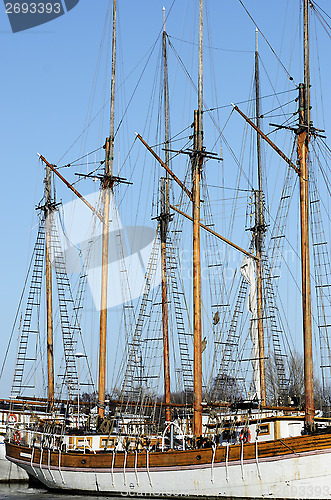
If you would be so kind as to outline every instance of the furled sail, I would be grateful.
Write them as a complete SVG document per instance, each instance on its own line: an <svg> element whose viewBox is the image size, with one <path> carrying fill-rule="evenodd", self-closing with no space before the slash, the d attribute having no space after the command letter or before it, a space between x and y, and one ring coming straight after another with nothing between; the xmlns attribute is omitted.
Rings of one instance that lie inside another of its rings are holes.
<svg viewBox="0 0 331 500"><path fill-rule="evenodd" d="M258 320L257 297L256 290L255 269L253 260L251 257L245 256L240 269L243 277L248 283L250 286L247 304L248 310L252 316L251 320L250 333L253 346L251 355L253 368L253 379L255 390L249 398L261 400L260 370L259 359L258 329Z"/></svg>

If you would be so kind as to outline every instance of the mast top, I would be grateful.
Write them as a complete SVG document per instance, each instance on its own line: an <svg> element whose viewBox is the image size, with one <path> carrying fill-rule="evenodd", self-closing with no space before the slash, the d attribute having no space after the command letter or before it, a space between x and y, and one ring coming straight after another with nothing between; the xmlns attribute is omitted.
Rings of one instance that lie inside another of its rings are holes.
<svg viewBox="0 0 331 500"><path fill-rule="evenodd" d="M310 126L310 78L309 55L309 4L308 0L304 0L304 11L303 13L304 17L303 21L304 21L304 72L305 98L305 109L304 113L305 125Z"/></svg>
<svg viewBox="0 0 331 500"><path fill-rule="evenodd" d="M258 52L258 35L259 31L257 27L256 26L255 33L255 51Z"/></svg>
<svg viewBox="0 0 331 500"><path fill-rule="evenodd" d="M203 144L203 0L199 0L199 62L198 85L198 140L197 149L202 152Z"/></svg>

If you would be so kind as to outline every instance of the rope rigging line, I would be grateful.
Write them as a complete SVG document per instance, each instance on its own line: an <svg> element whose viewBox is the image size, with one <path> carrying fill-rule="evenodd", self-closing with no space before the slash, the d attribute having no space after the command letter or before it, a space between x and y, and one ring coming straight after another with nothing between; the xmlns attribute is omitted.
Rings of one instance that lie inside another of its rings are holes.
<svg viewBox="0 0 331 500"><path fill-rule="evenodd" d="M273 113L275 111L284 107L282 106L287 106L287 105L297 101L297 99L296 98L291 100L286 103L276 107L269 111L263 112L263 114L259 117L263 118L267 115L269 115ZM284 116L289 115L291 114L292 116L295 114L297 114L297 112L294 113L284 113L281 115L271 115L274 116Z"/></svg>
<svg viewBox="0 0 331 500"><path fill-rule="evenodd" d="M331 16L324 11L317 3L315 0L309 0L310 5L312 9L315 9L316 6L319 10L320 9L331 21Z"/></svg>
<svg viewBox="0 0 331 500"><path fill-rule="evenodd" d="M6 350L3 362L1 367L0 378L2 377L7 358L12 340L16 326L17 321L21 308L22 303L24 296L32 265L34 262L35 254L35 250L33 250L28 268L22 291L19 302L12 329L9 340Z"/></svg>
<svg viewBox="0 0 331 500"><path fill-rule="evenodd" d="M114 135L116 137L117 134L123 122L125 115L126 115L134 96L138 88L142 78L148 65L152 55L159 40L163 32L163 26L151 48L146 54L149 52L149 55L146 62L144 67L138 80L130 98L122 116L121 120L119 122ZM175 2L175 0L173 0L172 5L171 5L167 15L166 20L170 14L171 11Z"/></svg>
<svg viewBox="0 0 331 500"><path fill-rule="evenodd" d="M65 165L58 167L57 166L57 170L64 168L69 168L75 163L82 159L83 159L96 152L102 149L104 149L104 146L100 146L92 151L87 153L80 157L75 160L72 161Z"/></svg>
<svg viewBox="0 0 331 500"><path fill-rule="evenodd" d="M320 151L323 156L326 163L326 167L329 172L331 172L331 170L327 161L326 156L330 161L331 157L331 150L329 146L327 145L325 141L321 139L320 141L316 141L318 145ZM323 153L321 146L321 142L325 148L325 150Z"/></svg>
<svg viewBox="0 0 331 500"><path fill-rule="evenodd" d="M230 146L223 134L224 129L225 127L221 130L212 115L210 111L215 109L221 109L221 107L207 109L204 102L204 107L206 108L203 112L207 112L215 127L223 141L226 146L230 152L238 167L241 168L240 162L237 158L233 150ZM175 55L183 69L194 89L197 91L196 85L193 80L176 50L169 40L169 45L172 49ZM249 186L253 189L252 185L245 173L243 171L243 175L248 183ZM255 99L250 99L246 102L251 102ZM270 95L273 96L278 94L276 93ZM232 108L230 115L231 116L233 110ZM229 106L224 106L227 107ZM228 122L229 118L227 121Z"/></svg>
<svg viewBox="0 0 331 500"><path fill-rule="evenodd" d="M98 117L103 111L105 107L109 104L110 100L110 98L104 105L97 113L83 130L71 145L62 156L58 161L57 163L60 163L61 161L73 147L83 135L92 124Z"/></svg>
<svg viewBox="0 0 331 500"><path fill-rule="evenodd" d="M191 128L191 125L188 125L190 126L184 128L183 130L179 132L174 136L170 138L169 139L169 143L170 143L183 140L184 139L189 139L189 142L191 142L191 135L179 137L178 138L179 135L183 133L185 131ZM162 142L151 145L149 146L153 149L158 147L163 146L166 144L165 141L162 141ZM174 137L178 137L175 141ZM182 150L185 148L181 148Z"/></svg>
<svg viewBox="0 0 331 500"><path fill-rule="evenodd" d="M273 83L261 58L259 58L260 62L261 63L269 83L271 87L274 91L275 92L269 96L271 97L275 97L280 107L275 109L281 109L289 104L296 101L295 100L295 99L292 100L287 102L283 105L279 102L278 96L283 94L287 94L290 92L296 91L297 93L298 89L297 88L286 90L278 93L276 92L275 91ZM288 113L283 112L284 117L285 119ZM296 112L292 114L294 116L298 113ZM289 120L289 119L290 118L286 119ZM286 123L286 122L287 121L283 122Z"/></svg>
<svg viewBox="0 0 331 500"><path fill-rule="evenodd" d="M247 192L251 193L251 189L247 189L235 188L227 187L216 185L206 184L206 187L208 187L227 190L239 191L243 192Z"/></svg>
<svg viewBox="0 0 331 500"><path fill-rule="evenodd" d="M121 126L130 106L134 96L138 88L144 74L146 70L152 55L159 39L159 35L153 45L147 60L134 89L126 107L115 131L114 138L117 134Z"/></svg>
<svg viewBox="0 0 331 500"><path fill-rule="evenodd" d="M209 49L227 52L246 53L247 53L251 54L255 52L252 50L246 50L228 49L211 46L206 44L203 44L203 48L207 48ZM194 46L198 46L198 43L194 42L192 42L167 34L168 39L170 38L181 42L189 44Z"/></svg>
<svg viewBox="0 0 331 500"><path fill-rule="evenodd" d="M314 1L316 0L310 0L310 5L311 9L315 14L317 18L320 22L325 31L330 38L331 38L331 27L322 15L321 12L330 19L331 19L331 17Z"/></svg>
<svg viewBox="0 0 331 500"><path fill-rule="evenodd" d="M266 37L260 29L254 19L245 6L242 0L238 0L253 23L254 25L258 30L274 55L281 66L291 82L292 80L294 84L297 85L287 69L280 59L277 55L275 51Z"/></svg>
<svg viewBox="0 0 331 500"><path fill-rule="evenodd" d="M330 196L331 196L331 182L327 174L324 169L318 156L315 149L314 144L312 144L312 147L316 155L317 162L319 167L322 174L323 179L325 183L326 188ZM330 171L330 166L329 168L328 163L326 160L326 166L329 171ZM324 205L323 203L323 205L326 210L326 214L330 217L328 211ZM322 142L326 147L326 145L323 140ZM320 146L319 143L317 143L319 147L320 150ZM326 149L330 151L328 147Z"/></svg>
<svg viewBox="0 0 331 500"><path fill-rule="evenodd" d="M140 62L134 67L118 88L118 90L122 87L134 71L135 69L146 56L148 53L149 55L147 61L144 67L136 85L125 109L121 119L118 125L114 134L115 138L123 122L125 116L127 112L135 94L138 88L143 75L144 74L154 50L161 35L163 30L161 30L158 35L154 43L150 49L146 53L142 58ZM109 98L94 116L88 123L86 123L83 130L75 140L58 161L59 164L61 161L73 147L84 134L96 119L98 118L105 108L105 107L109 105L111 98ZM103 43L104 33L100 44L99 55L98 57L97 68L100 63L99 59L100 57L101 46ZM167 16L169 16L175 2L175 0L173 0L172 4L169 9ZM106 17L107 18L109 8L109 4L108 7ZM93 84L94 87L94 81Z"/></svg>
<svg viewBox="0 0 331 500"><path fill-rule="evenodd" d="M271 97L275 97L283 94L287 94L290 92L296 91L297 93L297 88L293 88L295 89L290 89L285 91L277 92L271 93L273 94L268 94L264 96L261 96L260 99L266 99ZM233 107L232 104L228 104L222 106L206 109L202 112L206 112L213 111L219 109L223 109L231 107ZM239 105L257 101L255 97L253 98L237 102L234 104Z"/></svg>
<svg viewBox="0 0 331 500"><path fill-rule="evenodd" d="M209 250L206 255L207 261L207 266L211 268L211 272L208 273L210 296L212 301L209 307L211 307L212 317L208 320L213 332L214 354L210 369L210 375L207 383L207 387L211 388L214 378L214 370L217 363L219 362L221 341L224 334L224 330L228 330L229 322L230 324L229 295L225 282L224 271L224 264L220 268L220 257L215 239L208 232L204 236ZM205 224L212 225L213 221L213 214L209 194L205 180L205 174L202 177L202 190L205 201L203 207ZM222 320L214 323L215 315L221 313ZM208 319L209 315L203 306Z"/></svg>

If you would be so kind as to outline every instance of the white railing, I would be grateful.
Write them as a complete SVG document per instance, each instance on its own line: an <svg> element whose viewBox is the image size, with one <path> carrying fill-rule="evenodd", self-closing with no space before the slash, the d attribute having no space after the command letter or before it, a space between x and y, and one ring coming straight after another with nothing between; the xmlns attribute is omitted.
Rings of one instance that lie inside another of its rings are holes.
<svg viewBox="0 0 331 500"><path fill-rule="evenodd" d="M28 429L21 426L7 426L6 431L6 440L12 443L19 444L33 448L37 448L55 450L62 450L63 452L64 448L69 449L69 436L62 434L57 434L47 433L31 429Z"/></svg>

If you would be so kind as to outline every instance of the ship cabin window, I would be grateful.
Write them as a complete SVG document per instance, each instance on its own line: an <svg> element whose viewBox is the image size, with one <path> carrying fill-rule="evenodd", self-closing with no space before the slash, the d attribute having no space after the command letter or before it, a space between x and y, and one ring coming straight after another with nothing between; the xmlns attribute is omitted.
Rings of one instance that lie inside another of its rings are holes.
<svg viewBox="0 0 331 500"><path fill-rule="evenodd" d="M134 440L132 441L130 441L129 447L129 451L130 450L132 451L136 449L136 441Z"/></svg>
<svg viewBox="0 0 331 500"><path fill-rule="evenodd" d="M110 439L110 437L107 441L107 438L101 438L100 441L100 448L106 448L106 445L109 448L113 448L114 446L114 439Z"/></svg>
<svg viewBox="0 0 331 500"><path fill-rule="evenodd" d="M259 435L266 435L270 434L270 424L268 423L264 424L261 424L259 427Z"/></svg>
<svg viewBox="0 0 331 500"><path fill-rule="evenodd" d="M80 437L76 439L76 448L91 448L92 444L92 439L88 437L84 437L80 438Z"/></svg>

